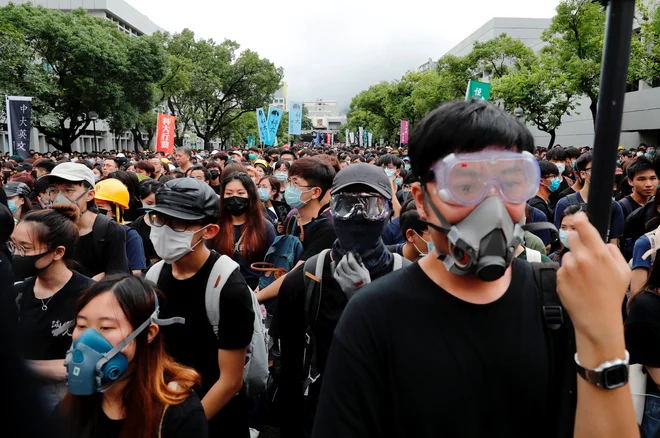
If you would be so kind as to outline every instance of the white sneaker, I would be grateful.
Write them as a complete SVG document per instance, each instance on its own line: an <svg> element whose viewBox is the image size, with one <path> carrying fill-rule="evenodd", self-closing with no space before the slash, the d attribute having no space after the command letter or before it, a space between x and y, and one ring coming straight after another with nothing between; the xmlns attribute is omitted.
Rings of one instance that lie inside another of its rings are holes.
<svg viewBox="0 0 660 438"><path fill-rule="evenodd" d="M261 432L253 428L250 428L250 437L253 438L258 438Z"/></svg>

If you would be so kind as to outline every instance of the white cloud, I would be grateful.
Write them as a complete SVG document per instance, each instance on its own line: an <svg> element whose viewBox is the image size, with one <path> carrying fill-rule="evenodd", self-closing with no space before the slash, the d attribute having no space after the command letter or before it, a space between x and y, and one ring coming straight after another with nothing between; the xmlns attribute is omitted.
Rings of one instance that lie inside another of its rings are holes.
<svg viewBox="0 0 660 438"><path fill-rule="evenodd" d="M296 100L317 99L338 100L341 107L347 108L353 96L370 85L385 80L397 79L407 71L416 68L430 58L437 59L493 17L515 17L548 18L554 15L554 9L560 0L507 0L500 2L485 0L474 0L467 2L436 2L428 0L382 1L370 0L309 2L305 0L249 1L224 0L213 2L206 0L129 0L127 1L161 27L171 32L178 32L185 28L191 28L197 36L221 41L225 39L236 40L243 48L250 48L285 69L285 79L289 85L289 98Z"/></svg>

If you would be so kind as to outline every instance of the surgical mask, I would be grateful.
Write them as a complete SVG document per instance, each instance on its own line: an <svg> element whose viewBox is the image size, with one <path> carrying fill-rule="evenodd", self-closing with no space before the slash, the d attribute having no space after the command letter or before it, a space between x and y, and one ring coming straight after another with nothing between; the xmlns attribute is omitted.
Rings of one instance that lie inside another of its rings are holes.
<svg viewBox="0 0 660 438"><path fill-rule="evenodd" d="M223 199L223 208L233 216L239 216L246 212L248 208L249 204L249 199L237 196L231 196Z"/></svg>
<svg viewBox="0 0 660 438"><path fill-rule="evenodd" d="M20 279L27 279L36 276L50 266L53 262L52 260L49 264L42 268L36 268L35 263L49 252L45 252L40 254L28 256L24 256L17 254L12 254L12 270L15 276Z"/></svg>
<svg viewBox="0 0 660 438"><path fill-rule="evenodd" d="M268 201L270 198L270 194L271 190L267 188L258 188L258 194L261 201L264 202Z"/></svg>
<svg viewBox="0 0 660 438"><path fill-rule="evenodd" d="M258 170L257 173L259 179L262 179L265 175L263 171L262 170Z"/></svg>
<svg viewBox="0 0 660 438"><path fill-rule="evenodd" d="M249 154L248 157L250 161L254 161L256 158L257 157L253 154Z"/></svg>
<svg viewBox="0 0 660 438"><path fill-rule="evenodd" d="M288 173L286 172L275 172L274 175L275 176L277 180L282 182L287 181L288 177Z"/></svg>
<svg viewBox="0 0 660 438"><path fill-rule="evenodd" d="M143 211L148 214L152 211L152 209L153 205L143 204L142 203Z"/></svg>
<svg viewBox="0 0 660 438"><path fill-rule="evenodd" d="M7 203L8 203L8 207L11 212L11 213L15 213L19 208L17 205L15 200L8 200Z"/></svg>
<svg viewBox="0 0 660 438"><path fill-rule="evenodd" d="M636 156L639 157L643 156L643 152L637 152Z"/></svg>
<svg viewBox="0 0 660 438"><path fill-rule="evenodd" d="M219 176L219 172L216 170L212 170L214 171L210 171L211 180L215 180Z"/></svg>
<svg viewBox="0 0 660 438"><path fill-rule="evenodd" d="M473 275L482 281L489 282L501 278L511 264L517 247L523 242L524 234L524 228L520 224L514 223L501 198L497 196L490 196L480 203L469 215L459 222L451 225L431 201L429 204L435 215L440 220L441 226L426 222L432 228L446 235L448 247L448 254L442 254L438 258L443 261L447 270L456 275ZM545 228L555 228L550 223L534 223L532 229ZM424 186L425 197L429 196ZM529 224L525 228L532 228Z"/></svg>
<svg viewBox="0 0 660 438"><path fill-rule="evenodd" d="M385 168L384 171L388 178L392 179L396 173L396 169Z"/></svg>
<svg viewBox="0 0 660 438"><path fill-rule="evenodd" d="M424 241L427 246L427 253L422 252L417 246L413 241L413 244L414 248L416 249L420 257L425 256L430 252L429 247L430 242L424 239L420 234L413 230L414 233L423 241Z"/></svg>
<svg viewBox="0 0 660 438"><path fill-rule="evenodd" d="M129 366L128 358L121 351L152 323L156 323L160 326L178 323L185 324L185 318L175 317L164 320L158 319L159 306L156 298L156 308L153 314L125 339L114 347L99 333L93 328L85 329L67 352L64 363L67 373L66 381L68 390L71 394L80 396L91 395L97 392L103 393L115 384L124 379Z"/></svg>
<svg viewBox="0 0 660 438"><path fill-rule="evenodd" d="M151 226L150 238L159 257L167 263L171 264L177 261L192 251L203 239L197 242L195 245L191 246L194 235L210 226L210 224L196 231L185 231L179 232L172 230L169 226L165 225L161 227Z"/></svg>
<svg viewBox="0 0 660 438"><path fill-rule="evenodd" d="M550 186L548 186L548 188L551 192L555 192L559 187L561 183L561 179L558 177L556 177L552 179L552 182Z"/></svg>
<svg viewBox="0 0 660 438"><path fill-rule="evenodd" d="M405 163L404 168L406 171L406 172L410 171L411 167L411 165L410 164L406 164Z"/></svg>
<svg viewBox="0 0 660 438"><path fill-rule="evenodd" d="M88 164L93 165L94 165L94 161L93 159L89 159L87 160Z"/></svg>
<svg viewBox="0 0 660 438"><path fill-rule="evenodd" d="M305 206L309 201L301 201L301 195L314 189L303 192L299 189L291 185L286 187L284 195L286 203L293 209L299 209Z"/></svg>
<svg viewBox="0 0 660 438"><path fill-rule="evenodd" d="M565 248L569 249L568 236L569 232L566 230L559 229L559 235L561 243L563 244Z"/></svg>
<svg viewBox="0 0 660 438"><path fill-rule="evenodd" d="M560 163L562 164L556 164L556 165L558 169L559 175L563 174L565 170L566 166L564 163Z"/></svg>

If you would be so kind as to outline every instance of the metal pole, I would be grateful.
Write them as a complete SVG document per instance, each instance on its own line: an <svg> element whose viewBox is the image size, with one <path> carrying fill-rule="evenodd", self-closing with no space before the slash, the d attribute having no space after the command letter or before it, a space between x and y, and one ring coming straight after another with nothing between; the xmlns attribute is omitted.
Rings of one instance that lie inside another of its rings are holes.
<svg viewBox="0 0 660 438"><path fill-rule="evenodd" d="M605 240L609 240L609 234L612 198L612 189L614 182L617 153L621 129L625 90L627 79L635 5L634 0L601 0L607 7L607 18L602 63L599 99L593 148L594 150L587 210L590 220Z"/></svg>
<svg viewBox="0 0 660 438"><path fill-rule="evenodd" d="M99 153L98 146L98 142L96 128L95 124L96 120L93 120L94 137L95 141L95 152Z"/></svg>

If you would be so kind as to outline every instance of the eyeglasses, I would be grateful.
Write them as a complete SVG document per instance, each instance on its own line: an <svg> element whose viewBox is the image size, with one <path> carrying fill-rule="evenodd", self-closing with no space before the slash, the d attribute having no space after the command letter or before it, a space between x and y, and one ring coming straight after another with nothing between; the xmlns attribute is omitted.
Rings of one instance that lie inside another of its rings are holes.
<svg viewBox="0 0 660 438"><path fill-rule="evenodd" d="M308 186L302 185L301 185L298 183L289 179L288 181L287 179L287 185L291 186L298 189L303 188L311 188L316 186L312 186L306 185Z"/></svg>
<svg viewBox="0 0 660 438"><path fill-rule="evenodd" d="M159 228L166 225L174 231L177 232L182 232L186 231L189 226L198 225L203 225L196 221L187 221L166 216L160 213L153 212L148 216L151 220L152 225Z"/></svg>
<svg viewBox="0 0 660 438"><path fill-rule="evenodd" d="M25 256L27 251L29 251L29 250L20 245L19 245L15 243L11 240L10 240L6 242L6 244L8 249L12 254L16 254L20 256Z"/></svg>

